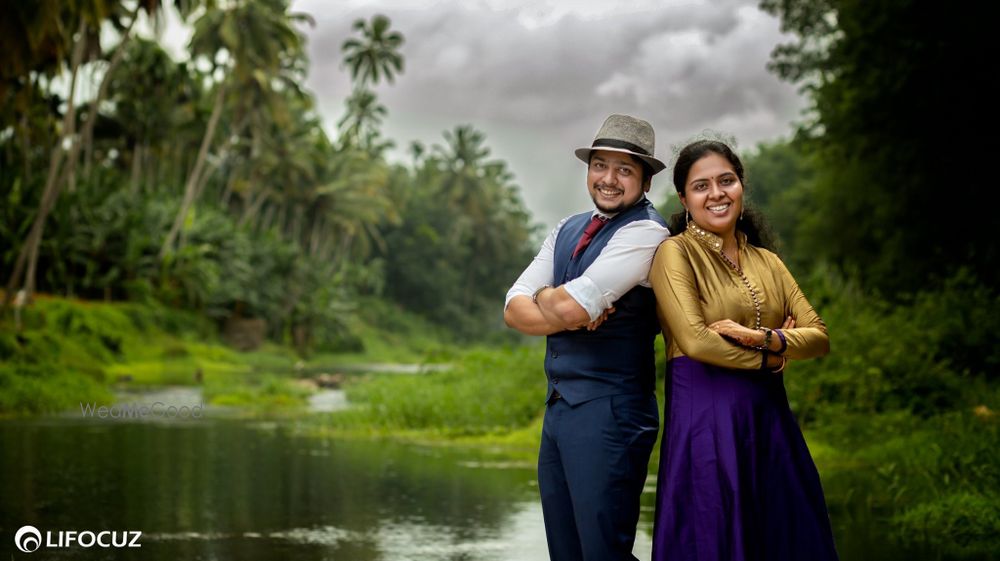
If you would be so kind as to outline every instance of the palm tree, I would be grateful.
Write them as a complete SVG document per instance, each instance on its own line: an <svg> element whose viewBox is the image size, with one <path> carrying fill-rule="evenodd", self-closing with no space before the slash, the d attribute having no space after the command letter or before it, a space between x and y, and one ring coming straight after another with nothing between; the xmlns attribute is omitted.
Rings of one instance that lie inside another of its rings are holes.
<svg viewBox="0 0 1000 561"><path fill-rule="evenodd" d="M455 127L454 131L444 131L444 137L447 143L447 147L434 146L445 167L441 185L442 194L456 209L460 214L456 222L456 236L461 236L473 227L475 223L483 221L487 210L484 204L484 195L485 185L483 168L485 160L490 155L490 149L485 146L485 135L468 124Z"/></svg>
<svg viewBox="0 0 1000 561"><path fill-rule="evenodd" d="M394 82L395 75L403 72L404 62L399 50L404 42L404 37L400 32L388 30L391 23L389 18L380 14L374 16L369 24L360 18L354 22L352 29L361 33L361 38L350 38L343 43L341 49L345 56L344 61L349 67L356 89L365 89L370 85L377 85L383 78L390 83Z"/></svg>
<svg viewBox="0 0 1000 561"><path fill-rule="evenodd" d="M346 99L347 113L338 123L344 139L352 142L357 146L362 146L364 140L377 131L387 113L386 107L378 102L377 96L373 91L366 89L357 89Z"/></svg>
<svg viewBox="0 0 1000 561"><path fill-rule="evenodd" d="M27 237L18 255L12 274L7 283L3 307L9 305L14 295L14 290L21 281L22 274L24 274L23 295L18 298L18 302L31 303L34 288L39 250L46 220L56 202L62 182L65 178L63 165L66 157L65 143L74 139L76 127L76 113L75 96L77 89L80 68L93 40L93 35L88 32L88 20L103 21L104 14L92 6L93 10L89 13L79 10L74 14L78 22L76 33L66 38L67 42L73 45L71 57L69 61L70 85L66 103L67 108L64 114L56 143L51 152L46 180L42 193L39 208Z"/></svg>
<svg viewBox="0 0 1000 561"><path fill-rule="evenodd" d="M205 130L196 161L188 176L180 208L159 252L161 259L171 252L197 194L205 168L208 152L214 141L215 132L229 91L252 92L265 96L279 88L293 83L303 71L303 37L293 26L296 21L313 21L305 14L289 14L286 0L235 0L226 7L208 9L196 23L190 46L192 57L205 57L222 75L217 82L212 112Z"/></svg>
<svg viewBox="0 0 1000 561"><path fill-rule="evenodd" d="M7 283L3 307L8 306L24 272L22 300L30 302L35 288L35 278L40 247L46 221L59 196L62 185L67 182L72 190L75 184L76 166L82 144L91 141L99 107L106 95L111 74L119 63L132 36L131 32L138 18L139 10L144 9L150 17L158 12L160 0L138 1L132 9L125 9L121 2L72 4L70 8L75 18L79 20L77 32L65 39L72 47L72 54L69 61L70 85L58 141L53 149L38 211L16 261L14 269ZM96 98L91 104L85 122L81 140L76 134L76 106L75 101L80 69L87 55L100 52L100 27L105 20L111 20L121 31L121 38L113 53L99 86ZM49 54L52 38L50 34L54 14L60 14L57 8L42 17L39 28L42 32L44 54ZM124 13L129 16L127 25L122 26L119 20ZM69 143L69 154L64 148ZM23 7L19 11L23 17Z"/></svg>
<svg viewBox="0 0 1000 561"><path fill-rule="evenodd" d="M186 67L175 63L160 45L148 39L136 39L128 49L118 70L112 74L108 98L115 110L104 118L119 135L113 140L124 140L125 160L131 162L130 193L138 193L142 179L157 162L152 156L154 151L167 144L183 144L177 132L167 135L163 133L180 124L179 115L187 109L184 98L190 98L196 87L194 79L188 75Z"/></svg>

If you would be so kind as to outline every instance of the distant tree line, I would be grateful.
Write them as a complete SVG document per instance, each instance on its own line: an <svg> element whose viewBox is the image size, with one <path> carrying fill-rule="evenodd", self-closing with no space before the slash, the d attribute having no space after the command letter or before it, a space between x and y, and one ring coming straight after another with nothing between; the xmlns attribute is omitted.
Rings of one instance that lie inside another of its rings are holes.
<svg viewBox="0 0 1000 561"><path fill-rule="evenodd" d="M343 334L345 317L362 295L391 299L405 309L417 311L467 337L480 335L497 325L496 301L530 255L531 225L505 162L490 160L483 134L468 126L455 127L439 146L412 145L413 165L389 164L384 153L394 145L379 130L387 112L372 89L404 72L403 37L384 15L356 21L341 48L353 85L336 138L325 133L311 93L303 89L308 64L300 25L312 24L310 16L290 12L287 0L141 0L100 2L5 2L0 43L0 256L5 308L30 303L36 291L87 298L152 300L196 310L222 322L233 317L266 318L270 337L307 346L330 344ZM139 36L136 23L144 18L156 23L166 9L174 9L192 29L188 60L175 61L155 39Z"/></svg>

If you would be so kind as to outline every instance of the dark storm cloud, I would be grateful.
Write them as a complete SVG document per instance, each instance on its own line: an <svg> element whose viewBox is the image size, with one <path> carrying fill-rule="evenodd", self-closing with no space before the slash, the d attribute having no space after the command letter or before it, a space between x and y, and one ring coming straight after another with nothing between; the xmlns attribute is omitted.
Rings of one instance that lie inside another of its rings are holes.
<svg viewBox="0 0 1000 561"><path fill-rule="evenodd" d="M782 83L764 69L770 52L783 38L774 19L758 10L753 2L692 2L604 9L600 3L587 4L471 2L453 0L415 6L413 2L341 4L299 1L294 8L314 14L318 27L308 30L312 63L309 82L329 119L339 110L351 84L341 64L340 45L349 34L352 20L384 12L407 38L403 51L407 67L394 86L378 86L379 98L391 111L385 130L404 148L410 139L392 134L421 134L416 129L427 126L424 142L440 140L440 131L468 122L486 131L496 155L506 158L523 186L545 185L547 189L524 189L529 206L545 223L575 208L566 208L567 193L583 203L581 166L568 155L576 145L587 144L605 116L616 111L649 119L657 130L659 157L670 160L670 146L707 128L735 135L743 147L788 133L803 103L791 85Z"/></svg>

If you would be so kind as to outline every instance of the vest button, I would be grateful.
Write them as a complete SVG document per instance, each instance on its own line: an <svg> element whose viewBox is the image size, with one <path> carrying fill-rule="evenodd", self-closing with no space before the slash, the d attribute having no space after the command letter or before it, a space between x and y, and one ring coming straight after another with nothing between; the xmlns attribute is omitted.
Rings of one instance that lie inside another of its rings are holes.
<svg viewBox="0 0 1000 561"><path fill-rule="evenodd" d="M551 357L554 358L558 358L558 352L554 351L551 352Z"/></svg>
<svg viewBox="0 0 1000 561"><path fill-rule="evenodd" d="M557 378L553 378L552 382L553 384L557 384L559 383L559 379Z"/></svg>

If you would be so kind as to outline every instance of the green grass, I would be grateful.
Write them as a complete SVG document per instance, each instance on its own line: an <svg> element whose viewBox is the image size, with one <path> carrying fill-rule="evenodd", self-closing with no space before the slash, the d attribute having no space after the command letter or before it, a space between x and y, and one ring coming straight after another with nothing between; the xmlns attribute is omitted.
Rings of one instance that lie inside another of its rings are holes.
<svg viewBox="0 0 1000 561"><path fill-rule="evenodd" d="M269 343L254 352L240 353L220 343L211 324L193 314L156 306L131 303L100 303L42 296L24 312L24 330L18 335L9 323L0 324L0 415L14 415L61 411L73 408L81 402L112 403L114 399L112 388L202 384L207 403L255 407L300 407L310 392L292 380L295 365L300 359L289 349Z"/></svg>
<svg viewBox="0 0 1000 561"><path fill-rule="evenodd" d="M332 416L332 424L346 428L363 427L368 430L384 431L421 430L451 436L471 436L489 434L504 434L524 427L532 422L542 410L545 390L545 377L542 369L541 352L537 346L491 350L481 349L470 350L455 358L451 370L416 375L384 374L364 377L347 388L348 399L359 405L352 410Z"/></svg>
<svg viewBox="0 0 1000 561"><path fill-rule="evenodd" d="M303 408L310 391L294 379L299 375L334 369L339 365L392 362L413 363L445 362L455 356L440 329L385 302L374 300L360 303L358 313L349 317L351 352L323 352L304 358L288 347L268 342L253 352L239 352L221 343L215 325L194 313L166 308L155 303L97 302L41 296L24 311L22 333L16 334L11 320L0 321L0 415L16 415L63 411L74 407L82 401L110 404L114 399L113 388L202 384L206 403L271 410Z"/></svg>

